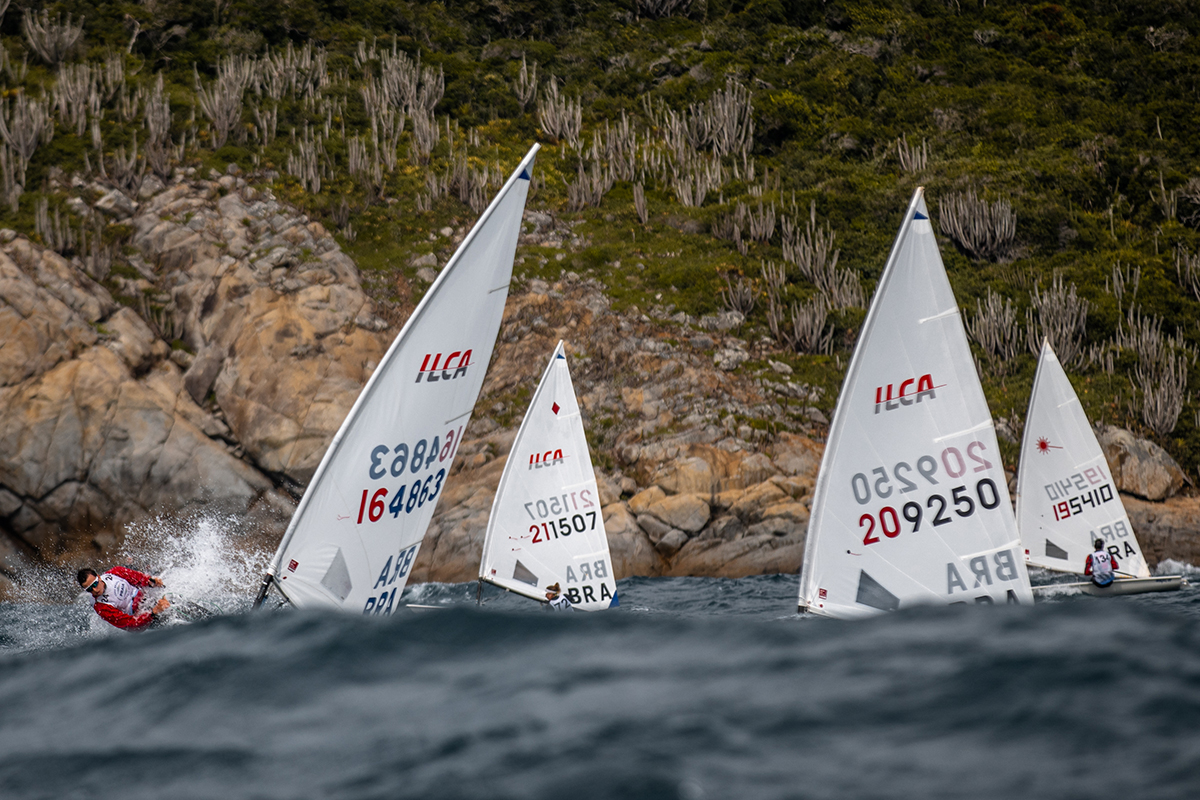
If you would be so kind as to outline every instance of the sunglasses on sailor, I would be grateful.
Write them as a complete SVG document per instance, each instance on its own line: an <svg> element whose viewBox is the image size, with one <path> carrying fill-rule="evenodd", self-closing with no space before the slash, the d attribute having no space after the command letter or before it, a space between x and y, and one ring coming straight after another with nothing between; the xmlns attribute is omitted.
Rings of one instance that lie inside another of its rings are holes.
<svg viewBox="0 0 1200 800"><path fill-rule="evenodd" d="M98 586L100 582L100 578L96 577L88 586L84 587L84 592L90 593Z"/></svg>

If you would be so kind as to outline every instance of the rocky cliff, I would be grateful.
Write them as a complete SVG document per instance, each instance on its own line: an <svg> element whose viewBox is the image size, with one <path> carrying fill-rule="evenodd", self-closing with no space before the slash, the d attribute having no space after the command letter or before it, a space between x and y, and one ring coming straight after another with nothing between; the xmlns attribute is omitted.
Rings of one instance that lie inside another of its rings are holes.
<svg viewBox="0 0 1200 800"><path fill-rule="evenodd" d="M310 478L329 440L392 337L359 285L358 270L323 229L232 175L208 181L179 176L171 187L147 181L139 203L101 187L79 187L81 196L101 197L91 208L76 198L86 216L101 215L128 232L125 254L115 263L64 257L9 231L0 232L0 317L7 328L0 350L0 524L0 549L8 573L22 557L69 565L115 547L126 524L147 515L223 511L244 517L247 536L278 534L295 504L289 495Z"/></svg>
<svg viewBox="0 0 1200 800"><path fill-rule="evenodd" d="M357 267L325 229L234 174L197 177L179 172L170 186L148 179L136 200L102 186L75 185L76 212L125 236L114 260L55 252L9 230L0 233L0 593L21 563L38 562L72 568L116 550L128 524L144 517L220 512L236 516L246 540L273 546L333 434L396 333L403 315L365 292ZM526 402L557 340L564 339L590 437L617 575L739 575L798 571L821 446L816 440L826 422L812 403L820 391L793 380L789 366L770 360L769 344L742 339L739 315L730 313L698 319L657 309L613 311L602 285L565 271L555 284L521 277L520 262L487 381L414 572L413 580L461 581L474 578L491 501ZM1130 512L1149 557L1199 561L1200 500L1176 497L1164 503L1129 500ZM1175 493L1183 482L1151 447L1118 430L1104 439L1120 488L1157 501ZM529 212L521 245L572 247L572 233L545 212ZM417 282L433 280L438 259L430 257Z"/></svg>

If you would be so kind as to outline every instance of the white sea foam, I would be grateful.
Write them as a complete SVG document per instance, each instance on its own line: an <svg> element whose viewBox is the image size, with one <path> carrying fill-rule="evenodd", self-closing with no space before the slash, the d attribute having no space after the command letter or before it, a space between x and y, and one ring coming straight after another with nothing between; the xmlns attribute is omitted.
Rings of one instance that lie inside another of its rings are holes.
<svg viewBox="0 0 1200 800"><path fill-rule="evenodd" d="M194 603L216 613L233 613L250 608L261 575L271 554L261 545L248 540L242 521L232 517L203 515L189 518L158 517L131 525L114 563L125 563L162 577L168 594L172 599Z"/></svg>
<svg viewBox="0 0 1200 800"><path fill-rule="evenodd" d="M1158 564L1154 571L1154 575L1182 575L1191 582L1194 583L1200 580L1200 568L1185 562L1178 561L1173 559L1165 559Z"/></svg>

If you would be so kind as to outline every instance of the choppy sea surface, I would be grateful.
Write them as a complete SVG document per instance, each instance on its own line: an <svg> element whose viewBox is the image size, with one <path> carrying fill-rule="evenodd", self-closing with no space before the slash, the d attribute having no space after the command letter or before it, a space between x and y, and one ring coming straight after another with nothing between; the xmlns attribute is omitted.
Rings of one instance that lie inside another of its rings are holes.
<svg viewBox="0 0 1200 800"><path fill-rule="evenodd" d="M593 614L553 614L490 587L477 608L474 584L411 586L405 599L439 610L401 610L388 619L291 610L250 613L254 564L222 555L220 536L211 532L153 556L175 594L222 610L217 616L133 635L108 629L84 604L36 598L0 605L0 798L554 798L998 798L1197 797L1200 788L1200 574L1182 592L1107 599L1063 595L1032 606L911 609L866 621L842 622L796 615L797 577L630 579L618 582L622 608Z"/></svg>

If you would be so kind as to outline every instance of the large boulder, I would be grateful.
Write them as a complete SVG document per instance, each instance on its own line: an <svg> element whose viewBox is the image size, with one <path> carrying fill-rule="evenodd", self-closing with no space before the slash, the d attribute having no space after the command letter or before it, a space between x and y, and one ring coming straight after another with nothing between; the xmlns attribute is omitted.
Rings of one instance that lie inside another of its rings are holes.
<svg viewBox="0 0 1200 800"><path fill-rule="evenodd" d="M625 503L617 502L605 507L603 511L606 532L613 564L614 574L617 579L634 576L654 576L661 575L665 566L664 561L646 535L640 528Z"/></svg>
<svg viewBox="0 0 1200 800"><path fill-rule="evenodd" d="M780 504L789 499L788 494L773 481L764 481L741 493L736 500L729 507L730 511L746 522L757 522L763 518L765 509L776 504Z"/></svg>
<svg viewBox="0 0 1200 800"><path fill-rule="evenodd" d="M816 442L810 438L783 431L769 450L774 466L787 476L809 476L815 479L824 451L824 445Z"/></svg>
<svg viewBox="0 0 1200 800"><path fill-rule="evenodd" d="M1184 483L1184 472L1165 450L1152 442L1135 437L1130 431L1112 426L1102 426L1096 434L1106 458L1114 481L1119 490L1150 500L1163 500L1176 494Z"/></svg>
<svg viewBox="0 0 1200 800"><path fill-rule="evenodd" d="M1168 558L1194 565L1200 565L1200 497L1175 497L1163 502L1150 502L1124 494L1122 499L1134 531L1149 566L1153 569L1159 562Z"/></svg>
<svg viewBox="0 0 1200 800"><path fill-rule="evenodd" d="M709 461L699 456L690 456L669 465L663 470L655 483L666 491L677 494L681 493L711 495L717 483L712 466Z"/></svg>
<svg viewBox="0 0 1200 800"><path fill-rule="evenodd" d="M712 495L734 489L744 489L777 475L779 471L766 454L757 452L733 451L702 443L688 445L679 458L667 462L656 471L653 483L669 493L686 493Z"/></svg>
<svg viewBox="0 0 1200 800"><path fill-rule="evenodd" d="M689 533L695 533L702 529L708 521L711 513L708 502L699 496L689 494L666 496L648 505L645 513L657 518L672 528Z"/></svg>
<svg viewBox="0 0 1200 800"><path fill-rule="evenodd" d="M659 486L652 486L632 496L628 503L629 510L635 514L641 514L647 512L651 505L662 501L667 495Z"/></svg>

